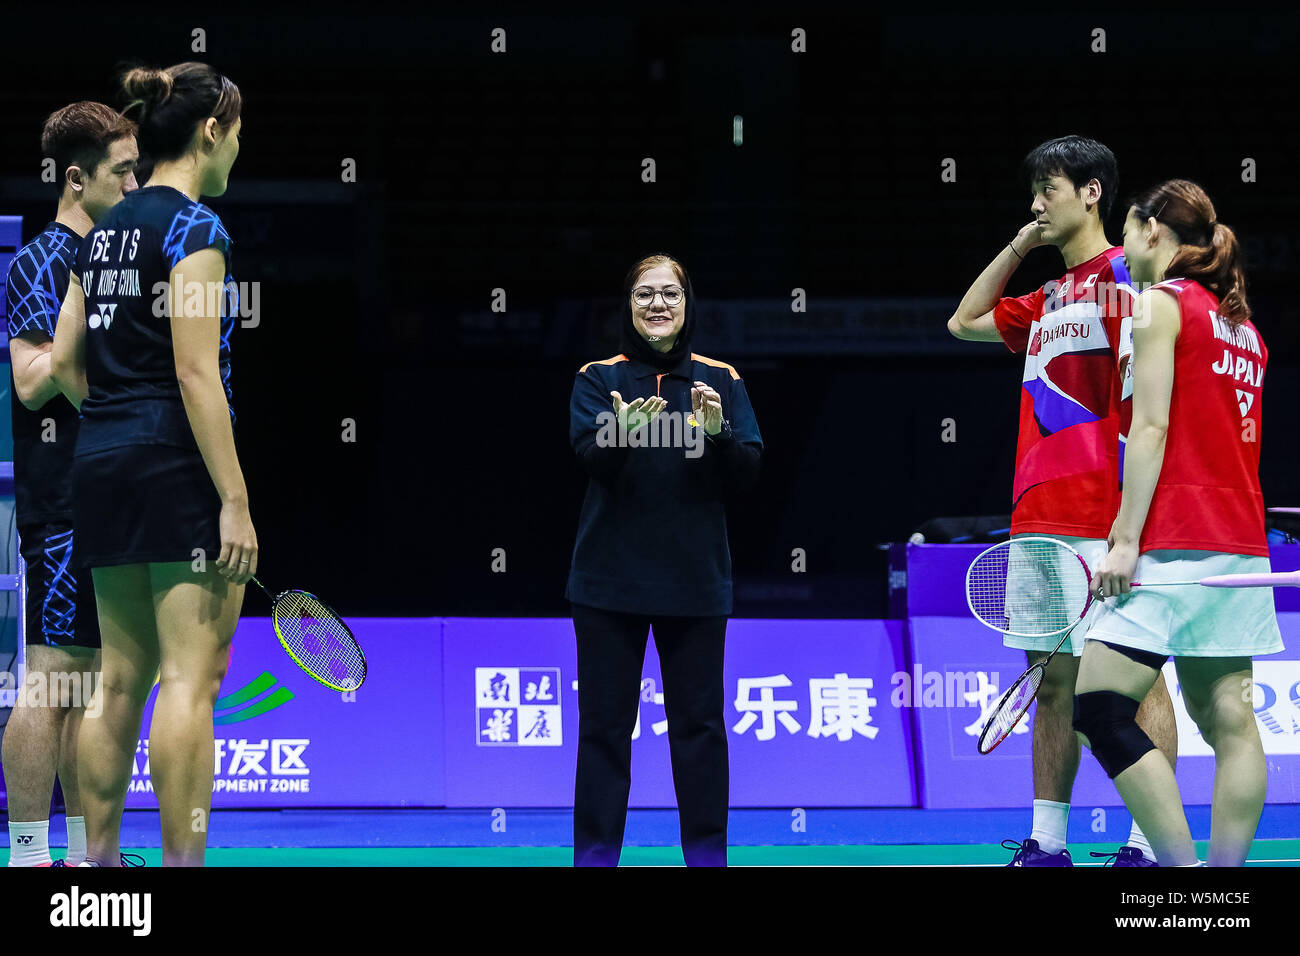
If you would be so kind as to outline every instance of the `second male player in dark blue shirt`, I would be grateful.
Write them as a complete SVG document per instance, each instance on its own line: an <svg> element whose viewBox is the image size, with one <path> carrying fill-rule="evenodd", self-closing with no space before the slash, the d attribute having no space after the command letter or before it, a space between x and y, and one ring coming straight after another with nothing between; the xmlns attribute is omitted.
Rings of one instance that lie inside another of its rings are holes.
<svg viewBox="0 0 1300 956"><path fill-rule="evenodd" d="M48 837L50 803L56 772L64 795L68 843L67 865L76 865L85 857L86 835L77 775L77 747L81 720L93 689L100 635L90 571L75 567L71 474L79 421L76 410L61 393L51 373L52 340L78 246L93 224L136 187L134 171L138 158L134 124L104 104L78 101L55 112L45 121L41 142L43 154L54 163L59 194L57 216L13 259L8 273L6 307L13 390L12 411L16 521L27 582L24 611L26 666L24 685L33 689L13 712L3 737L3 763L7 792L11 866L51 866Z"/></svg>

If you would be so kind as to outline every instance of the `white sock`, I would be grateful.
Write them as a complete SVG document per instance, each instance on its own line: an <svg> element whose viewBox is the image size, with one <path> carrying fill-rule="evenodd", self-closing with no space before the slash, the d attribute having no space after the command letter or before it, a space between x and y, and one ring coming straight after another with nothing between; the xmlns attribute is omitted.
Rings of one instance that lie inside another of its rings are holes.
<svg viewBox="0 0 1300 956"><path fill-rule="evenodd" d="M49 854L48 835L49 820L22 823L10 822L8 826L10 847L10 857L8 865L12 867L28 867L49 865L52 861Z"/></svg>
<svg viewBox="0 0 1300 956"><path fill-rule="evenodd" d="M68 848L65 862L66 866L75 866L85 859L86 853L86 828L84 815L75 817L67 817L66 822L68 838Z"/></svg>
<svg viewBox="0 0 1300 956"><path fill-rule="evenodd" d="M1126 845L1139 849L1145 858L1151 861L1157 861L1157 858L1149 842L1141 830L1136 821L1133 821L1130 835Z"/></svg>
<svg viewBox="0 0 1300 956"><path fill-rule="evenodd" d="M1047 853L1058 853L1066 848L1068 815L1070 808L1070 804L1044 800L1033 800L1033 824L1030 838L1038 842L1041 849Z"/></svg>

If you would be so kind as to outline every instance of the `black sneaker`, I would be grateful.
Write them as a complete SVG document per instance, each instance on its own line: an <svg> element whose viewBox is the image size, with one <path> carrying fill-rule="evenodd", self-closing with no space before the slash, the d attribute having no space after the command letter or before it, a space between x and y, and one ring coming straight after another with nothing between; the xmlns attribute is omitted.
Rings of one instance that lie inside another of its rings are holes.
<svg viewBox="0 0 1300 956"><path fill-rule="evenodd" d="M1142 851L1138 848L1126 845L1121 847L1116 853L1092 852L1091 856L1095 858L1105 857L1108 861L1102 866L1125 867L1154 867L1159 866L1157 862L1146 858Z"/></svg>
<svg viewBox="0 0 1300 956"><path fill-rule="evenodd" d="M1003 841L1002 846L1007 849L1012 849L1016 851L1011 862L1006 866L1026 866L1069 867L1073 866L1072 859L1068 851L1063 849L1057 853L1048 853L1042 850L1036 840L1029 838L1020 843L1011 840Z"/></svg>

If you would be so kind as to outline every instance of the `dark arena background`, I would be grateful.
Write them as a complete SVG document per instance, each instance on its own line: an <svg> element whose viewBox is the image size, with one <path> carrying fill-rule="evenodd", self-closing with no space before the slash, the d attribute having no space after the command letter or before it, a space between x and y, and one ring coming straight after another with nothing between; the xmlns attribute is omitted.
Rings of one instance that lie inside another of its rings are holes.
<svg viewBox="0 0 1300 956"><path fill-rule="evenodd" d="M862 8L804 4L787 7L649 7L594 13L434 8L425 13L219 13L220 7L88 11L63 25L54 9L5 10L0 216L21 217L21 245L54 216L55 188L41 179L40 125L53 109L84 98L122 106L113 80L124 65L208 61L238 84L244 99L242 142L226 195L208 200L234 239L232 270L249 310L231 340L235 434L257 531L263 582L316 592L349 621L370 658L371 682L350 701L302 677L275 644L266 600L250 588L221 701L210 864L568 864L577 730L573 631L564 590L587 479L568 444L569 396L581 365L617 354L623 273L643 255L668 251L689 268L699 308L693 350L734 365L745 382L765 444L759 483L727 507L735 590L725 693L732 762L731 863L1006 864L999 840L1028 835L1032 787L1027 733L982 758L971 735L989 687L933 705L920 691L932 672L1014 680L1025 660L969 616L961 589L965 567L983 544L906 543L933 517L1009 515L1023 358L1000 345L958 342L945 327L967 286L1032 216L1020 161L1037 143L1072 132L1098 138L1117 155L1121 182L1106 234L1118 244L1128 197L1173 176L1200 182L1243 244L1254 320L1269 348L1260 478L1268 506L1300 506L1300 329L1296 98L1298 15L1088 13L873 15ZM1286 652L1255 664L1274 701L1258 713L1270 769L1269 795L1251 862L1293 864L1300 855L1300 603L1277 591ZM682 863L656 654L647 653L624 863ZM557 691L562 747L483 746L483 693L503 673L519 695ZM1122 844L1130 819L1114 789L1085 749L1069 829L1076 864ZM810 686L839 674L845 696L871 677L872 734L815 735ZM1178 767L1194 839L1208 840L1213 759L1174 694L1185 758ZM122 844L160 862L155 798L145 785L144 748L129 796ZM1006 288L1020 296L1063 273L1058 251L1033 250ZM1273 534L1275 571L1300 565L1285 522ZM0 665L16 654L14 592L10 603ZM799 702L789 713L748 707L771 693ZM50 845L64 838L57 800ZM344 836L362 813L365 840ZM255 724L237 708L256 698Z"/></svg>

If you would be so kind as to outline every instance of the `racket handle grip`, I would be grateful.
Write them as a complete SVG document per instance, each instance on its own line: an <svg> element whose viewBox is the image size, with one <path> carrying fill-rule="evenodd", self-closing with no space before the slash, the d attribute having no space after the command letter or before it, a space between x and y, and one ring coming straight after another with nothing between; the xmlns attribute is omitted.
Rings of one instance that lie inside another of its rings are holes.
<svg viewBox="0 0 1300 956"><path fill-rule="evenodd" d="M1204 586L1226 588L1291 586L1300 588L1300 571L1286 573L1252 574L1232 574L1213 576L1201 579L1199 583Z"/></svg>

